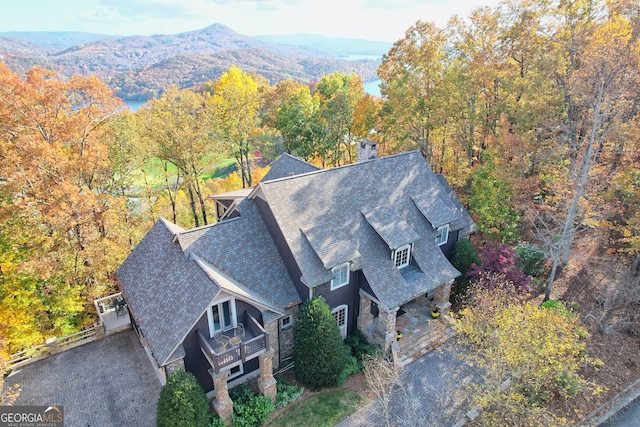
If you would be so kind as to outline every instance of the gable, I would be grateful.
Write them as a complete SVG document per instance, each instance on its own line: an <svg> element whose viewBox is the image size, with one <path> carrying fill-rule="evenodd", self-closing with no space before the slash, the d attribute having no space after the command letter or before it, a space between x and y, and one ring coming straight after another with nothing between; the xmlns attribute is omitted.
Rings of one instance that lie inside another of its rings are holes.
<svg viewBox="0 0 640 427"><path fill-rule="evenodd" d="M436 229L446 224L451 224L462 218L456 210L452 201L441 191L432 191L434 192L419 194L411 197L411 198L420 211L432 225L434 229Z"/></svg>
<svg viewBox="0 0 640 427"><path fill-rule="evenodd" d="M194 261L184 254L178 242L174 241L176 228L169 229L162 218L151 229L118 269L116 273L128 303L141 332L147 340L158 363L162 365L166 363L189 330L202 314L213 295L217 294L220 288L202 270Z"/></svg>
<svg viewBox="0 0 640 427"><path fill-rule="evenodd" d="M401 246L411 244L421 237L406 221L398 218L393 206L386 205L362 212L368 222L385 242L391 250L399 248Z"/></svg>

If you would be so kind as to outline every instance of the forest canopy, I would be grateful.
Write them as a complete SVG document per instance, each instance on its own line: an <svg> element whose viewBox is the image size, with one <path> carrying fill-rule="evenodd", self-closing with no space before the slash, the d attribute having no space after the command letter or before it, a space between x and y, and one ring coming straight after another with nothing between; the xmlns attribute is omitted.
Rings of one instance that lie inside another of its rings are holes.
<svg viewBox="0 0 640 427"><path fill-rule="evenodd" d="M326 168L355 162L354 142L365 137L380 142L380 156L418 149L437 173L442 173L464 202L480 228L480 239L508 243L527 241L539 244L548 259L547 297L552 295L555 276L569 259L576 240L586 236L628 264L636 273L640 262L640 151L638 119L640 72L640 8L635 0L586 1L518 0L476 9L466 21L454 16L444 28L418 20L384 57L378 70L383 98L367 95L357 74L331 73L311 84L287 80L273 84L259 75L232 66L218 79L188 89L168 88L133 114L97 77L61 79L38 66L21 77L0 63L0 213L3 226L0 230L0 332L10 353L42 342L48 336L70 334L94 321L92 299L115 292L114 271L155 220L163 216L187 228L215 221L210 195L255 184L264 173L267 164L285 151Z"/></svg>

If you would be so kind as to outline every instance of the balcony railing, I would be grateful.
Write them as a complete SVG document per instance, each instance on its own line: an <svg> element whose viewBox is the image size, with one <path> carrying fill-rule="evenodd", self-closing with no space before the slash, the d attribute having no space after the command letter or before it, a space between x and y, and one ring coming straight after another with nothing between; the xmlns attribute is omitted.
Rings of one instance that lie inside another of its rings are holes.
<svg viewBox="0 0 640 427"><path fill-rule="evenodd" d="M240 362L244 363L255 358L267 351L269 347L269 335L254 317L245 311L245 328L249 329L239 344L220 350L217 346L213 339L209 338L199 330L197 331L198 339L201 349L216 375L222 370L236 365Z"/></svg>

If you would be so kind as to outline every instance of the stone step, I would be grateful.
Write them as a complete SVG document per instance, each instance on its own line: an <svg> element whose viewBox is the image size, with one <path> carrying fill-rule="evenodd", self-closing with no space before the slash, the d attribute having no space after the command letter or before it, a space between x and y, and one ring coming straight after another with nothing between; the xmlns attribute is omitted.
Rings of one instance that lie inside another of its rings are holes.
<svg viewBox="0 0 640 427"><path fill-rule="evenodd" d="M402 367L406 366L426 354L433 350L456 334L451 328L446 328L446 329L426 334L408 349L402 349L401 357L399 362Z"/></svg>

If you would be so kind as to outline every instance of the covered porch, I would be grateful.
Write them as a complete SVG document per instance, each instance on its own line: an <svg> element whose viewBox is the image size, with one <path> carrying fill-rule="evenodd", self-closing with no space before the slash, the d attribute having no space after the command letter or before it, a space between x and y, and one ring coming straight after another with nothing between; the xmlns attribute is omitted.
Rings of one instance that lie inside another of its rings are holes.
<svg viewBox="0 0 640 427"><path fill-rule="evenodd" d="M381 345L385 352L391 350L397 363L403 366L420 357L453 335L451 324L452 320L447 314L451 305L449 301L452 281L437 288L427 295L423 294L391 310L385 310L375 298L363 291L360 291L360 310L358 318L358 326L371 341ZM439 314L435 317L431 314L436 308Z"/></svg>
<svg viewBox="0 0 640 427"><path fill-rule="evenodd" d="M217 414L230 425L233 411L233 403L229 396L228 389L228 378L232 369L240 367L248 361L259 358L260 377L258 383L261 393L270 398L275 403L276 391L276 381L273 375L273 358L274 352L269 343L269 334L259 322L249 313L245 312L242 322L232 329L219 333L212 338L208 338L208 333L197 330L198 341L201 349L211 367L209 371L213 382L215 396L212 402L213 407Z"/></svg>
<svg viewBox="0 0 640 427"><path fill-rule="evenodd" d="M235 327L229 330L217 334L213 337L209 338L207 333L199 330L197 332L199 344L203 353L211 365L211 369L214 374L218 374L223 370L228 370L255 358L264 353L270 348L269 343L269 334L255 318L246 312L243 321Z"/></svg>

